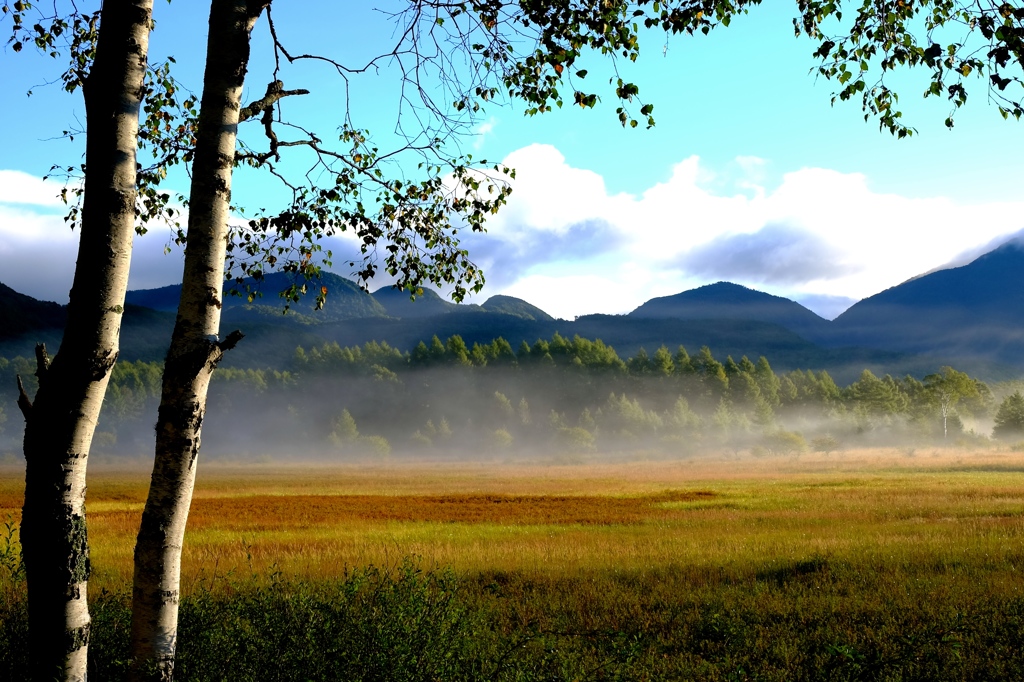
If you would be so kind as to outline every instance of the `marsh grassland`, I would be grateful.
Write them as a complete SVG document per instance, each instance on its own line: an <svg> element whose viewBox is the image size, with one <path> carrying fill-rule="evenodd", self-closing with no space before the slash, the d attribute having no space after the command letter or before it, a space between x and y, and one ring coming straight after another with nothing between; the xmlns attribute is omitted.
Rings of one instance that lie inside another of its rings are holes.
<svg viewBox="0 0 1024 682"><path fill-rule="evenodd" d="M731 458L544 466L495 463L354 465L332 467L202 466L184 552L184 596L179 665L180 679L661 680L939 680L1024 679L1024 454L1006 451L874 450L787 459ZM88 502L93 567L93 679L118 679L123 675L132 547L146 489L146 472L96 468L91 474ZM22 662L24 591L9 553L0 575L3 626L0 675L16 676ZM0 515L16 521L21 502L21 471L8 469L0 477Z"/></svg>

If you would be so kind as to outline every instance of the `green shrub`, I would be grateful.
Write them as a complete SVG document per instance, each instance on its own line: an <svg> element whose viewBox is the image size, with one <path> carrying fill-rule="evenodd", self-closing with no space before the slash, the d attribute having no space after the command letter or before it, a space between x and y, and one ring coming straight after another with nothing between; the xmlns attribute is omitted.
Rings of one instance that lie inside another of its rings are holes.
<svg viewBox="0 0 1024 682"><path fill-rule="evenodd" d="M1012 554L1001 560L967 554L950 564L927 554L918 562L849 561L821 555L774 556L748 565L679 565L549 576L536 572L490 571L458 579L448 570L425 571L412 559L391 568L366 568L348 572L343 578L307 582L251 575L245 582L233 578L193 590L182 602L175 678L181 682L216 680L238 681L347 680L366 682L609 680L915 680L928 682L1024 679L1024 650L1012 644L1024 637L1024 601L1005 586L992 592L992 577L1016 575ZM127 678L130 595L102 593L90 600L93 620L89 679L118 682ZM0 680L27 679L27 616L23 589L0 580Z"/></svg>
<svg viewBox="0 0 1024 682"><path fill-rule="evenodd" d="M384 436L361 436L358 440L357 444L362 453L369 456L380 457L382 458L390 455L392 450L390 443Z"/></svg>
<svg viewBox="0 0 1024 682"><path fill-rule="evenodd" d="M511 447L514 439L507 429L501 428L492 432L490 440L490 445L492 449L499 450L505 450Z"/></svg>
<svg viewBox="0 0 1024 682"><path fill-rule="evenodd" d="M1017 391L1003 399L994 418L994 437L1004 440L1019 438L1024 434L1024 395Z"/></svg>
<svg viewBox="0 0 1024 682"><path fill-rule="evenodd" d="M777 455L795 455L803 453L807 450L807 442L800 433L791 431L780 430L771 433L766 436L764 440L764 446L768 449L770 453Z"/></svg>
<svg viewBox="0 0 1024 682"><path fill-rule="evenodd" d="M558 430L555 437L556 442L561 449L572 452L589 452L595 449L595 438L591 432L581 427L565 427Z"/></svg>
<svg viewBox="0 0 1024 682"><path fill-rule="evenodd" d="M829 435L814 438L811 443L814 450L828 455L833 452L839 449L840 445L839 441L835 438Z"/></svg>

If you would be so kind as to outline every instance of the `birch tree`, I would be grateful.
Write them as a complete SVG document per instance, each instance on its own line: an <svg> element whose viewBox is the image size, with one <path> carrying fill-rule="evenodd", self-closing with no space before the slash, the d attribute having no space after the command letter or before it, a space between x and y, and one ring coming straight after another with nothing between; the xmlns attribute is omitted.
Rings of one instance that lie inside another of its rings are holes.
<svg viewBox="0 0 1024 682"><path fill-rule="evenodd" d="M62 79L66 90L82 90L89 129L84 160L88 168L79 222L79 253L63 340L52 360L44 345L36 347L38 388L34 397L28 395L19 376L19 406L25 418L26 481L21 533L29 602L30 653L35 680L86 680L90 623L87 594L90 566L85 510L86 470L90 447L110 373L119 352L119 336L136 218L137 194L136 152L140 105L143 100L153 0L106 0L106 20L97 27L97 15L74 15L70 20L52 16L50 23L29 28L24 21L29 4L20 2L2 6L3 14L13 16L14 29L10 43L17 52L27 43L57 55L59 35L65 30L73 36L69 47L73 61Z"/></svg>
<svg viewBox="0 0 1024 682"><path fill-rule="evenodd" d="M201 431L210 378L221 357L242 338L237 331L218 341L236 137L241 115L241 97L250 54L250 36L256 21L269 4L269 0L212 0L204 84L192 170L187 239L182 290L174 330L164 366L161 402L158 414L154 467L135 549L131 630L134 678L142 679L156 672L157 679L172 679L177 628L181 554L186 520L194 486Z"/></svg>
<svg viewBox="0 0 1024 682"><path fill-rule="evenodd" d="M965 373L956 370L948 366L943 366L938 373L931 374L924 377L923 384L930 402L936 407L942 420L943 438L948 440L948 417L956 413L956 409L961 400L980 396L977 382Z"/></svg>

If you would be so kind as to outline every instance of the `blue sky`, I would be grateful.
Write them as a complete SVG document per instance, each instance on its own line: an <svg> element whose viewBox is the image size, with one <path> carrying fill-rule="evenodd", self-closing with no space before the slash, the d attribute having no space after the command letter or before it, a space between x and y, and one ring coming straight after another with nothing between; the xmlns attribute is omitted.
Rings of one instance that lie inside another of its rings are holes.
<svg viewBox="0 0 1024 682"><path fill-rule="evenodd" d="M477 300L499 293L520 296L562 318L592 312L625 313L647 300L723 279L797 299L829 318L852 302L1024 230L1024 137L1020 122L1003 122L978 86L952 132L941 124L949 108L941 101L919 99L925 81L912 75L900 80L907 119L920 133L899 142L862 118L858 102L830 106L831 84L811 75L813 43L793 37L790 3L770 3L705 38L646 33L639 62L620 66L624 76L640 84L642 99L655 104L656 128L623 129L616 120L611 92L595 110L566 109L535 117L523 117L520 103L496 104L484 111L463 150L515 166L518 176L510 204L490 223L488 235L467 238L471 254L484 268L489 283ZM0 82L11 104L0 109L4 143L0 150L0 281L33 296L65 302L71 279L76 238L62 223L54 185L39 180L53 163L77 163L82 143L56 139L62 130L83 124L81 100L55 86L36 87L58 75L53 59L7 51L0 55ZM317 50L352 65L367 60L392 38L391 24L371 3L349 2L281 4L274 15L283 39L298 51ZM174 54L179 80L198 89L205 41L205 6L197 0L157 2L151 56ZM397 98L393 68L350 82L353 123L371 130L384 148L391 142ZM327 68L286 69L285 85L314 91L293 109L307 125L331 132L343 104L338 80ZM180 280L181 253L162 254L168 235L159 230L138 240L131 287L153 287ZM267 80L266 22L257 27L247 99L261 96ZM273 203L276 190L255 177L239 176L234 187L237 201L245 207ZM610 70L609 63L593 57L587 82L600 92ZM188 179L174 176L171 184L184 190ZM334 245L343 254L349 247L343 238Z"/></svg>

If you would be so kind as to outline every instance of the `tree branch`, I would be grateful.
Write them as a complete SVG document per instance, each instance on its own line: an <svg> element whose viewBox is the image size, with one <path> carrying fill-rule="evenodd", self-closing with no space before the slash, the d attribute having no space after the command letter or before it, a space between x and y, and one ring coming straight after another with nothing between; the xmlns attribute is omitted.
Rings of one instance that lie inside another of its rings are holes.
<svg viewBox="0 0 1024 682"><path fill-rule="evenodd" d="M234 330L222 341L217 344L221 351L225 352L234 348L241 339L244 338L244 334L239 330Z"/></svg>
<svg viewBox="0 0 1024 682"><path fill-rule="evenodd" d="M26 392L20 375L16 376L19 395L17 403L26 420L30 417L33 405L31 400Z"/></svg>
<svg viewBox="0 0 1024 682"><path fill-rule="evenodd" d="M35 374L40 381L42 381L50 366L50 359L44 343L40 343L35 346L35 351L37 362L37 368Z"/></svg>
<svg viewBox="0 0 1024 682"><path fill-rule="evenodd" d="M309 90L304 89L288 90L284 90L283 82L279 80L275 80L268 84L266 93L263 98L252 103L240 110L239 121L242 122L256 117L259 113L264 112L271 111L274 104L284 97L296 95L304 95L309 94Z"/></svg>

